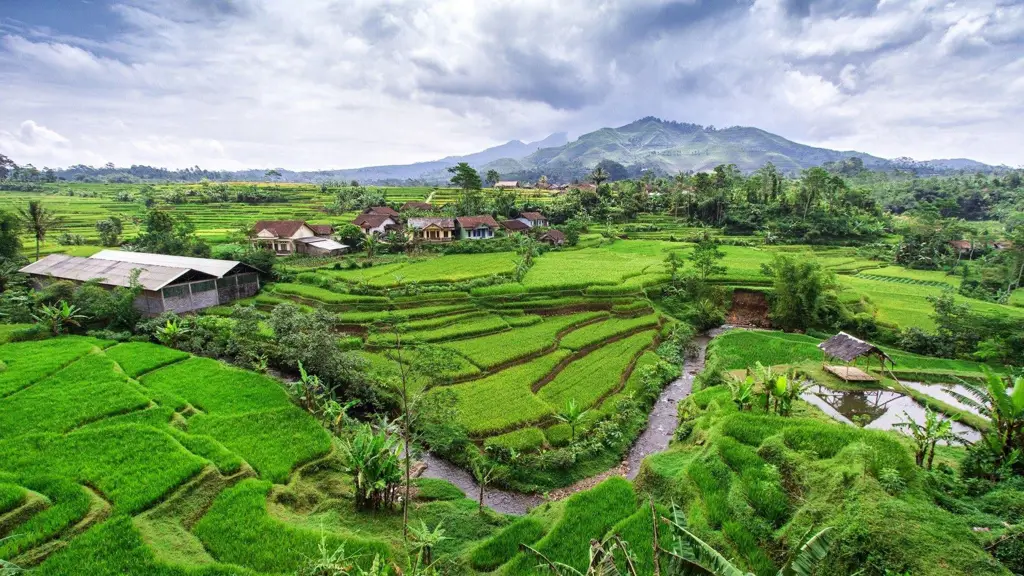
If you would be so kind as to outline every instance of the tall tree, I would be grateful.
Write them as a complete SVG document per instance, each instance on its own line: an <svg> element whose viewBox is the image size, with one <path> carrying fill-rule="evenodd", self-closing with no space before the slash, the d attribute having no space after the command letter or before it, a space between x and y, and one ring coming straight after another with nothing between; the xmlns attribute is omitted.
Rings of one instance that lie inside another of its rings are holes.
<svg viewBox="0 0 1024 576"><path fill-rule="evenodd" d="M489 169L486 173L485 179L488 185L492 188L500 179L500 175L497 171L493 169Z"/></svg>
<svg viewBox="0 0 1024 576"><path fill-rule="evenodd" d="M9 213L5 211L0 211L0 259L14 259L18 257L21 249L21 242L19 236L21 231L22 221L19 215Z"/></svg>
<svg viewBox="0 0 1024 576"><path fill-rule="evenodd" d="M600 186L604 181L608 180L609 177L608 173L602 166L598 165L591 174L590 178L596 186Z"/></svg>
<svg viewBox="0 0 1024 576"><path fill-rule="evenodd" d="M34 236L36 244L36 260L39 260L40 250L40 243L44 241L47 233L61 226L63 222L62 218L53 212L45 208L39 200L31 200L27 209L22 208L17 211L24 227Z"/></svg>
<svg viewBox="0 0 1024 576"><path fill-rule="evenodd" d="M446 170L452 175L450 183L460 188L465 192L482 189L482 182L479 173L466 162L459 162L456 166L450 167Z"/></svg>
<svg viewBox="0 0 1024 576"><path fill-rule="evenodd" d="M701 240L694 249L689 258L702 281L707 281L711 276L726 273L726 268L717 263L726 255L719 248L718 243L713 240L708 233L705 232Z"/></svg>
<svg viewBox="0 0 1024 576"><path fill-rule="evenodd" d="M11 175L13 171L18 166L10 158L0 153L0 180L5 180Z"/></svg>

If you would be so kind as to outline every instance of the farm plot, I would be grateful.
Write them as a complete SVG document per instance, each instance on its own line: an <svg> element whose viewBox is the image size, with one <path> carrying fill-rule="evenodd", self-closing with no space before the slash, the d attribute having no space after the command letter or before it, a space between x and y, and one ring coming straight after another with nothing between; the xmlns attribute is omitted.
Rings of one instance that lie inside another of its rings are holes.
<svg viewBox="0 0 1024 576"><path fill-rule="evenodd" d="M452 390L456 396L460 419L470 433L476 436L489 435L512 429L523 424L534 422L552 414L552 407L532 393L532 386L553 370L563 360L570 355L566 350L558 350L552 353L524 364L518 365L474 381L436 389L432 393L438 393L442 390Z"/></svg>
<svg viewBox="0 0 1024 576"><path fill-rule="evenodd" d="M650 346L655 336L654 331L646 331L605 346L572 362L551 381L542 387L537 395L553 407L561 407L574 400L580 407L588 408L619 386L628 366L642 351Z"/></svg>
<svg viewBox="0 0 1024 576"><path fill-rule="evenodd" d="M613 285L622 283L629 278L646 273L662 273L666 271L665 262L671 243L645 242L620 242L601 248L588 248L572 251L552 252L539 257L524 278L523 284L529 291L535 292L580 289L599 284Z"/></svg>
<svg viewBox="0 0 1024 576"><path fill-rule="evenodd" d="M509 328L508 324L502 317L492 314L478 315L450 325L432 329L405 332L400 335L404 343L427 343L466 338L503 331ZM397 335L391 332L380 332L370 335L366 342L370 346L394 346L397 340Z"/></svg>
<svg viewBox="0 0 1024 576"><path fill-rule="evenodd" d="M929 331L934 330L934 323L931 317L933 308L927 297L936 297L942 294L943 288L935 286L890 282L851 276L840 276L840 283L854 293L868 300L870 305L877 309L878 319L897 326L906 327L913 326ZM957 295L956 301L968 304L971 308L980 313L1024 319L1024 309L966 298Z"/></svg>
<svg viewBox="0 0 1024 576"><path fill-rule="evenodd" d="M575 330L562 339L561 346L573 350L579 350L605 341L612 338L643 328L655 327L659 322L660 318L659 314L650 314L633 318L613 318Z"/></svg>
<svg viewBox="0 0 1024 576"><path fill-rule="evenodd" d="M555 345L558 334L575 326L606 316L605 312L587 312L583 313L551 317L538 324L494 335L454 342L446 346L467 358L482 369L489 369L546 350Z"/></svg>

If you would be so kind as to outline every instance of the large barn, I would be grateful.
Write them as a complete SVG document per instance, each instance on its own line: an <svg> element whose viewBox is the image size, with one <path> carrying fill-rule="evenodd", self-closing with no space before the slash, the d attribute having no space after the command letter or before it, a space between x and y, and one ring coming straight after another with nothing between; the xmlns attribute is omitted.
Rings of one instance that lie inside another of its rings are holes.
<svg viewBox="0 0 1024 576"><path fill-rule="evenodd" d="M53 253L19 270L32 277L38 289L52 282L62 280L80 283L95 281L98 285L111 288L130 286L133 271L138 270L142 292L135 302L136 308L148 315L156 315L166 311L188 312L223 304L255 295L260 288L258 270L238 261L187 257L113 250L104 250L88 258Z"/></svg>

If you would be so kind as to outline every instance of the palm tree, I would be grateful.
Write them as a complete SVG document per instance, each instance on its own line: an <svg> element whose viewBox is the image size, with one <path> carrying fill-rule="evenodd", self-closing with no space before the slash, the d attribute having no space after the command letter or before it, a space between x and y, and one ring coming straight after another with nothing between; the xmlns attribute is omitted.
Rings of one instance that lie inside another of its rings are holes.
<svg viewBox="0 0 1024 576"><path fill-rule="evenodd" d="M926 407L925 412L925 423L921 424L912 419L908 413L904 411L903 415L905 419L893 426L908 429L916 445L915 459L918 466L931 470L933 462L935 449L938 442L964 441L952 430L952 423L955 419L939 417L938 413Z"/></svg>
<svg viewBox="0 0 1024 576"><path fill-rule="evenodd" d="M560 421L567 424L571 427L571 441L574 441L576 428L582 419L590 410L581 410L577 404L575 398L568 400L564 408L554 416Z"/></svg>
<svg viewBox="0 0 1024 576"><path fill-rule="evenodd" d="M608 172L601 166L597 166L591 174L590 179L594 182L596 186L600 186L604 181L608 180L609 176Z"/></svg>
<svg viewBox="0 0 1024 576"><path fill-rule="evenodd" d="M21 220L24 226L33 234L36 244L36 260L39 260L40 252L40 243L44 241L48 232L62 225L63 218L48 210L42 205L41 201L35 200L30 201L27 210L23 208L18 210L18 216Z"/></svg>
<svg viewBox="0 0 1024 576"><path fill-rule="evenodd" d="M1019 454L1024 430L1024 378L1018 377L1011 388L1006 380L983 364L984 382L972 382L961 380L960 386L965 389L966 394L952 388L945 388L947 392L966 407L989 419L992 425L992 431L985 434L983 440L995 458L995 467L999 468Z"/></svg>

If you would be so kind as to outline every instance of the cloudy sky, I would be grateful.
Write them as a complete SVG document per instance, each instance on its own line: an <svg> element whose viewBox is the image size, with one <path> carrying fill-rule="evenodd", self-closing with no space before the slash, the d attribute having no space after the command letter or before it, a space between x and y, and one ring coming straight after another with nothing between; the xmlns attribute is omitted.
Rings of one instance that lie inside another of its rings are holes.
<svg viewBox="0 0 1024 576"><path fill-rule="evenodd" d="M576 135L605 126L618 126L647 115L701 124L757 126L800 142L893 157L967 157L1019 167L1024 159L1024 0L51 0L0 0L0 151L22 165L145 164L169 167L322 169L411 162L476 151L512 139L533 140L561 130Z"/></svg>

